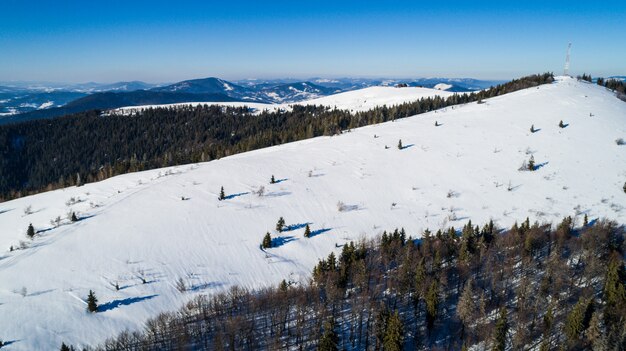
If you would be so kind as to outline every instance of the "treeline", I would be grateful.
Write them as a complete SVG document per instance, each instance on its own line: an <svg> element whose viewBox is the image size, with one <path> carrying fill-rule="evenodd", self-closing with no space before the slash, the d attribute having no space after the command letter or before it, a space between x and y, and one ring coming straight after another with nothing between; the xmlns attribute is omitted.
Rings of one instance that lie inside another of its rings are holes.
<svg viewBox="0 0 626 351"><path fill-rule="evenodd" d="M488 350L584 350L623 350L626 346L626 274L624 270L624 228L611 221L600 221L575 229L571 218L567 218L554 229L548 224L531 224L528 220L505 231L499 230L489 223L481 227L468 223L459 232L453 228L435 233L425 231L421 239L414 240L401 230L385 233L374 241L345 244L340 255L332 253L315 267L310 285L292 285L284 281L278 287L257 291L247 291L237 287L211 297L202 295L191 301L178 312L166 313L148 321L142 331L123 333L99 346L97 350L175 350L192 349L215 350L452 350L467 349L473 346Z"/></svg>
<svg viewBox="0 0 626 351"><path fill-rule="evenodd" d="M596 84L600 85L605 87L616 92L618 97L626 102L626 81L617 79L611 78L606 79L602 77L598 77L596 80ZM582 80L589 82L593 82L593 79L591 75L585 73L581 76L577 76L577 79Z"/></svg>
<svg viewBox="0 0 626 351"><path fill-rule="evenodd" d="M451 96L447 98L434 97L390 107L386 106L355 114L322 106L294 106L291 111L265 112L255 115L246 108L207 106L147 109L130 116L112 114L108 115L96 110L50 120L41 120L0 126L0 201L6 200L42 191L96 181L124 173L175 165L211 160L238 153L322 135L334 135L344 130L406 117L453 105L476 101L522 89L552 82L553 74L547 73L521 78L483 91Z"/></svg>

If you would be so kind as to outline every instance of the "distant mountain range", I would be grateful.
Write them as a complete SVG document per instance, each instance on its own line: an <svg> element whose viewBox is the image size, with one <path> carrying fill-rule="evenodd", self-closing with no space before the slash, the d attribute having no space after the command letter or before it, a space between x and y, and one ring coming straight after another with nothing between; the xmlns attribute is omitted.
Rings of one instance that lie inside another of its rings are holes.
<svg viewBox="0 0 626 351"><path fill-rule="evenodd" d="M467 78L370 79L364 78L313 78L304 81L295 79L274 79L266 80L248 79L231 82L218 78L208 78L188 80L166 85L158 85L136 81L107 84L94 83L68 84L25 82L0 82L0 124L12 123L34 119L50 118L93 109L109 109L126 106L188 102L229 102L233 101L271 103L295 103L333 94L373 86L394 86L399 84L439 89L454 92L465 92L483 89L502 81L485 81Z"/></svg>

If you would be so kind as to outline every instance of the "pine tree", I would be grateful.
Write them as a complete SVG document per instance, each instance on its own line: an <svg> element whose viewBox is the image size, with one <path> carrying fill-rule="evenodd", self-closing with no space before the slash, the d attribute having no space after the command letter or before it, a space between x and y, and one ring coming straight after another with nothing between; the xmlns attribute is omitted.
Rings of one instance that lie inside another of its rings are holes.
<svg viewBox="0 0 626 351"><path fill-rule="evenodd" d="M283 279L279 285L279 290L283 292L285 292L287 291L289 286L285 279Z"/></svg>
<svg viewBox="0 0 626 351"><path fill-rule="evenodd" d="M534 123L533 125L531 125L530 131L531 133L535 133L536 131L534 127Z"/></svg>
<svg viewBox="0 0 626 351"><path fill-rule="evenodd" d="M402 150L403 149L402 140L400 139L398 143L398 149Z"/></svg>
<svg viewBox="0 0 626 351"><path fill-rule="evenodd" d="M276 226L276 230L279 232L282 232L284 230L285 222L284 218L282 217L280 217L278 221Z"/></svg>
<svg viewBox="0 0 626 351"><path fill-rule="evenodd" d="M386 325L385 332L383 339L383 349L386 351L401 351L403 343L403 324L402 322L397 311L394 313L389 315Z"/></svg>
<svg viewBox="0 0 626 351"><path fill-rule="evenodd" d="M441 125L437 122L439 121L435 121L435 126L437 127Z"/></svg>
<svg viewBox="0 0 626 351"><path fill-rule="evenodd" d="M262 247L265 248L271 248L272 246L272 240L271 236L269 232L267 232L264 237L262 243Z"/></svg>
<svg viewBox="0 0 626 351"><path fill-rule="evenodd" d="M60 351L71 351L70 347L68 346L63 342L60 348Z"/></svg>
<svg viewBox="0 0 626 351"><path fill-rule="evenodd" d="M225 200L226 196L225 195L224 188L222 185L220 192L218 199L218 200L223 201L221 200Z"/></svg>
<svg viewBox="0 0 626 351"><path fill-rule="evenodd" d="M588 216L586 213L584 216L583 223L583 227L587 227L588 225Z"/></svg>
<svg viewBox="0 0 626 351"><path fill-rule="evenodd" d="M272 175L270 180L270 184L274 184L276 183L274 175Z"/></svg>
<svg viewBox="0 0 626 351"><path fill-rule="evenodd" d="M534 157L532 154L531 156L528 163L528 170L533 171L535 170L535 162Z"/></svg>
<svg viewBox="0 0 626 351"><path fill-rule="evenodd" d="M323 328L324 330L318 345L318 351L338 351L338 346L339 338L337 333L335 330L335 323L334 318L330 317L325 323Z"/></svg>
<svg viewBox="0 0 626 351"><path fill-rule="evenodd" d="M562 120L560 120L559 125L560 128L564 128L565 126Z"/></svg>
<svg viewBox="0 0 626 351"><path fill-rule="evenodd" d="M623 190L625 194L626 192L626 181L623 186Z"/></svg>
<svg viewBox="0 0 626 351"><path fill-rule="evenodd" d="M94 292L91 290L90 289L87 299L87 308L89 312L94 313L98 311L98 307L97 303L98 301L96 297Z"/></svg>
<svg viewBox="0 0 626 351"><path fill-rule="evenodd" d="M493 351L504 351L506 344L506 340L509 327L507 312L505 306L500 308L499 316L496 322L494 340Z"/></svg>
<svg viewBox="0 0 626 351"><path fill-rule="evenodd" d="M35 231L33 226L32 223L28 226L26 235L31 239L33 239L35 235Z"/></svg>
<svg viewBox="0 0 626 351"><path fill-rule="evenodd" d="M75 212L72 212L71 219L72 222L77 222L78 220L77 216L76 216Z"/></svg>
<svg viewBox="0 0 626 351"><path fill-rule="evenodd" d="M310 224L306 224L304 235L305 238L309 238L311 235L311 233L309 225Z"/></svg>

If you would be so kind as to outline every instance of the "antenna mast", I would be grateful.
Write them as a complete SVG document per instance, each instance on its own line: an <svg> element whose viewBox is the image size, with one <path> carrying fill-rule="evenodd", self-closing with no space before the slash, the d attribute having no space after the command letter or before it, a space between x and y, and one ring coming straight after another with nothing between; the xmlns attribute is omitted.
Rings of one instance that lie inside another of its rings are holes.
<svg viewBox="0 0 626 351"><path fill-rule="evenodd" d="M564 76L569 76L570 60L570 55L571 43L569 43L567 49L566 59L564 69Z"/></svg>

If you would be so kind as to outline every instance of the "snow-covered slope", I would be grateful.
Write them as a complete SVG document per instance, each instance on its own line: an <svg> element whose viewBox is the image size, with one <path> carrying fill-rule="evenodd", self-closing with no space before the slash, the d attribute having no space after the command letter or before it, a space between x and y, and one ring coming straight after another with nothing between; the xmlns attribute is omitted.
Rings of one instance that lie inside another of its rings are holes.
<svg viewBox="0 0 626 351"><path fill-rule="evenodd" d="M158 105L134 106L125 107L113 110L116 113L127 113L135 111L139 111L147 108L164 107L189 106L195 106L199 104L203 104L229 106L247 106L257 111L267 110L271 111L277 109L288 109L293 105L320 105L338 108L355 112L360 111L365 111L375 107L385 105L390 106L418 100L424 98L439 96L446 97L454 94L453 93L436 89L411 87L397 88L393 87L375 86L336 94L291 104L271 104L240 102L199 102Z"/></svg>
<svg viewBox="0 0 626 351"><path fill-rule="evenodd" d="M159 312L175 309L194 295L219 291L235 284L251 288L277 283L281 280L305 281L317 260L345 242L379 234L382 230L402 226L415 238L426 228L459 227L469 219L478 224L493 218L500 227L528 217L542 221L556 221L567 215L575 215L579 224L585 212L591 220L604 216L626 223L626 194L621 190L626 178L626 146L617 146L615 139L626 136L626 105L603 88L562 77L558 82L486 100L483 104L472 103L388 123L356 129L337 137L322 137L241 154L206 163L129 174L86 185L34 195L0 204L0 336L11 350L57 349L62 341L78 344L95 343L124 329L140 327L145 320ZM84 299L91 288L100 301L102 312L88 315ZM280 246L263 252L258 247L266 231L272 232ZM532 153L539 168L534 172L517 170ZM294 228L279 235L273 230L280 215ZM29 222L40 232L32 242L25 234ZM82 219L72 224L64 218L69 211L76 211ZM306 222L310 224L314 237L307 239L302 236ZM189 291L180 293L175 284L181 277ZM23 240L29 248L8 252L9 246L18 246ZM224 187L229 199L218 201L220 186ZM57 229L49 222L59 215L63 219ZM254 193L261 185L266 188L263 197ZM280 181L276 184L267 184L272 174ZM23 209L31 205L33 213L25 216ZM406 147L400 151L396 146L400 138ZM344 211L338 211L337 202L344 202ZM559 119L569 126L558 128ZM529 132L531 124L540 131Z"/></svg>

